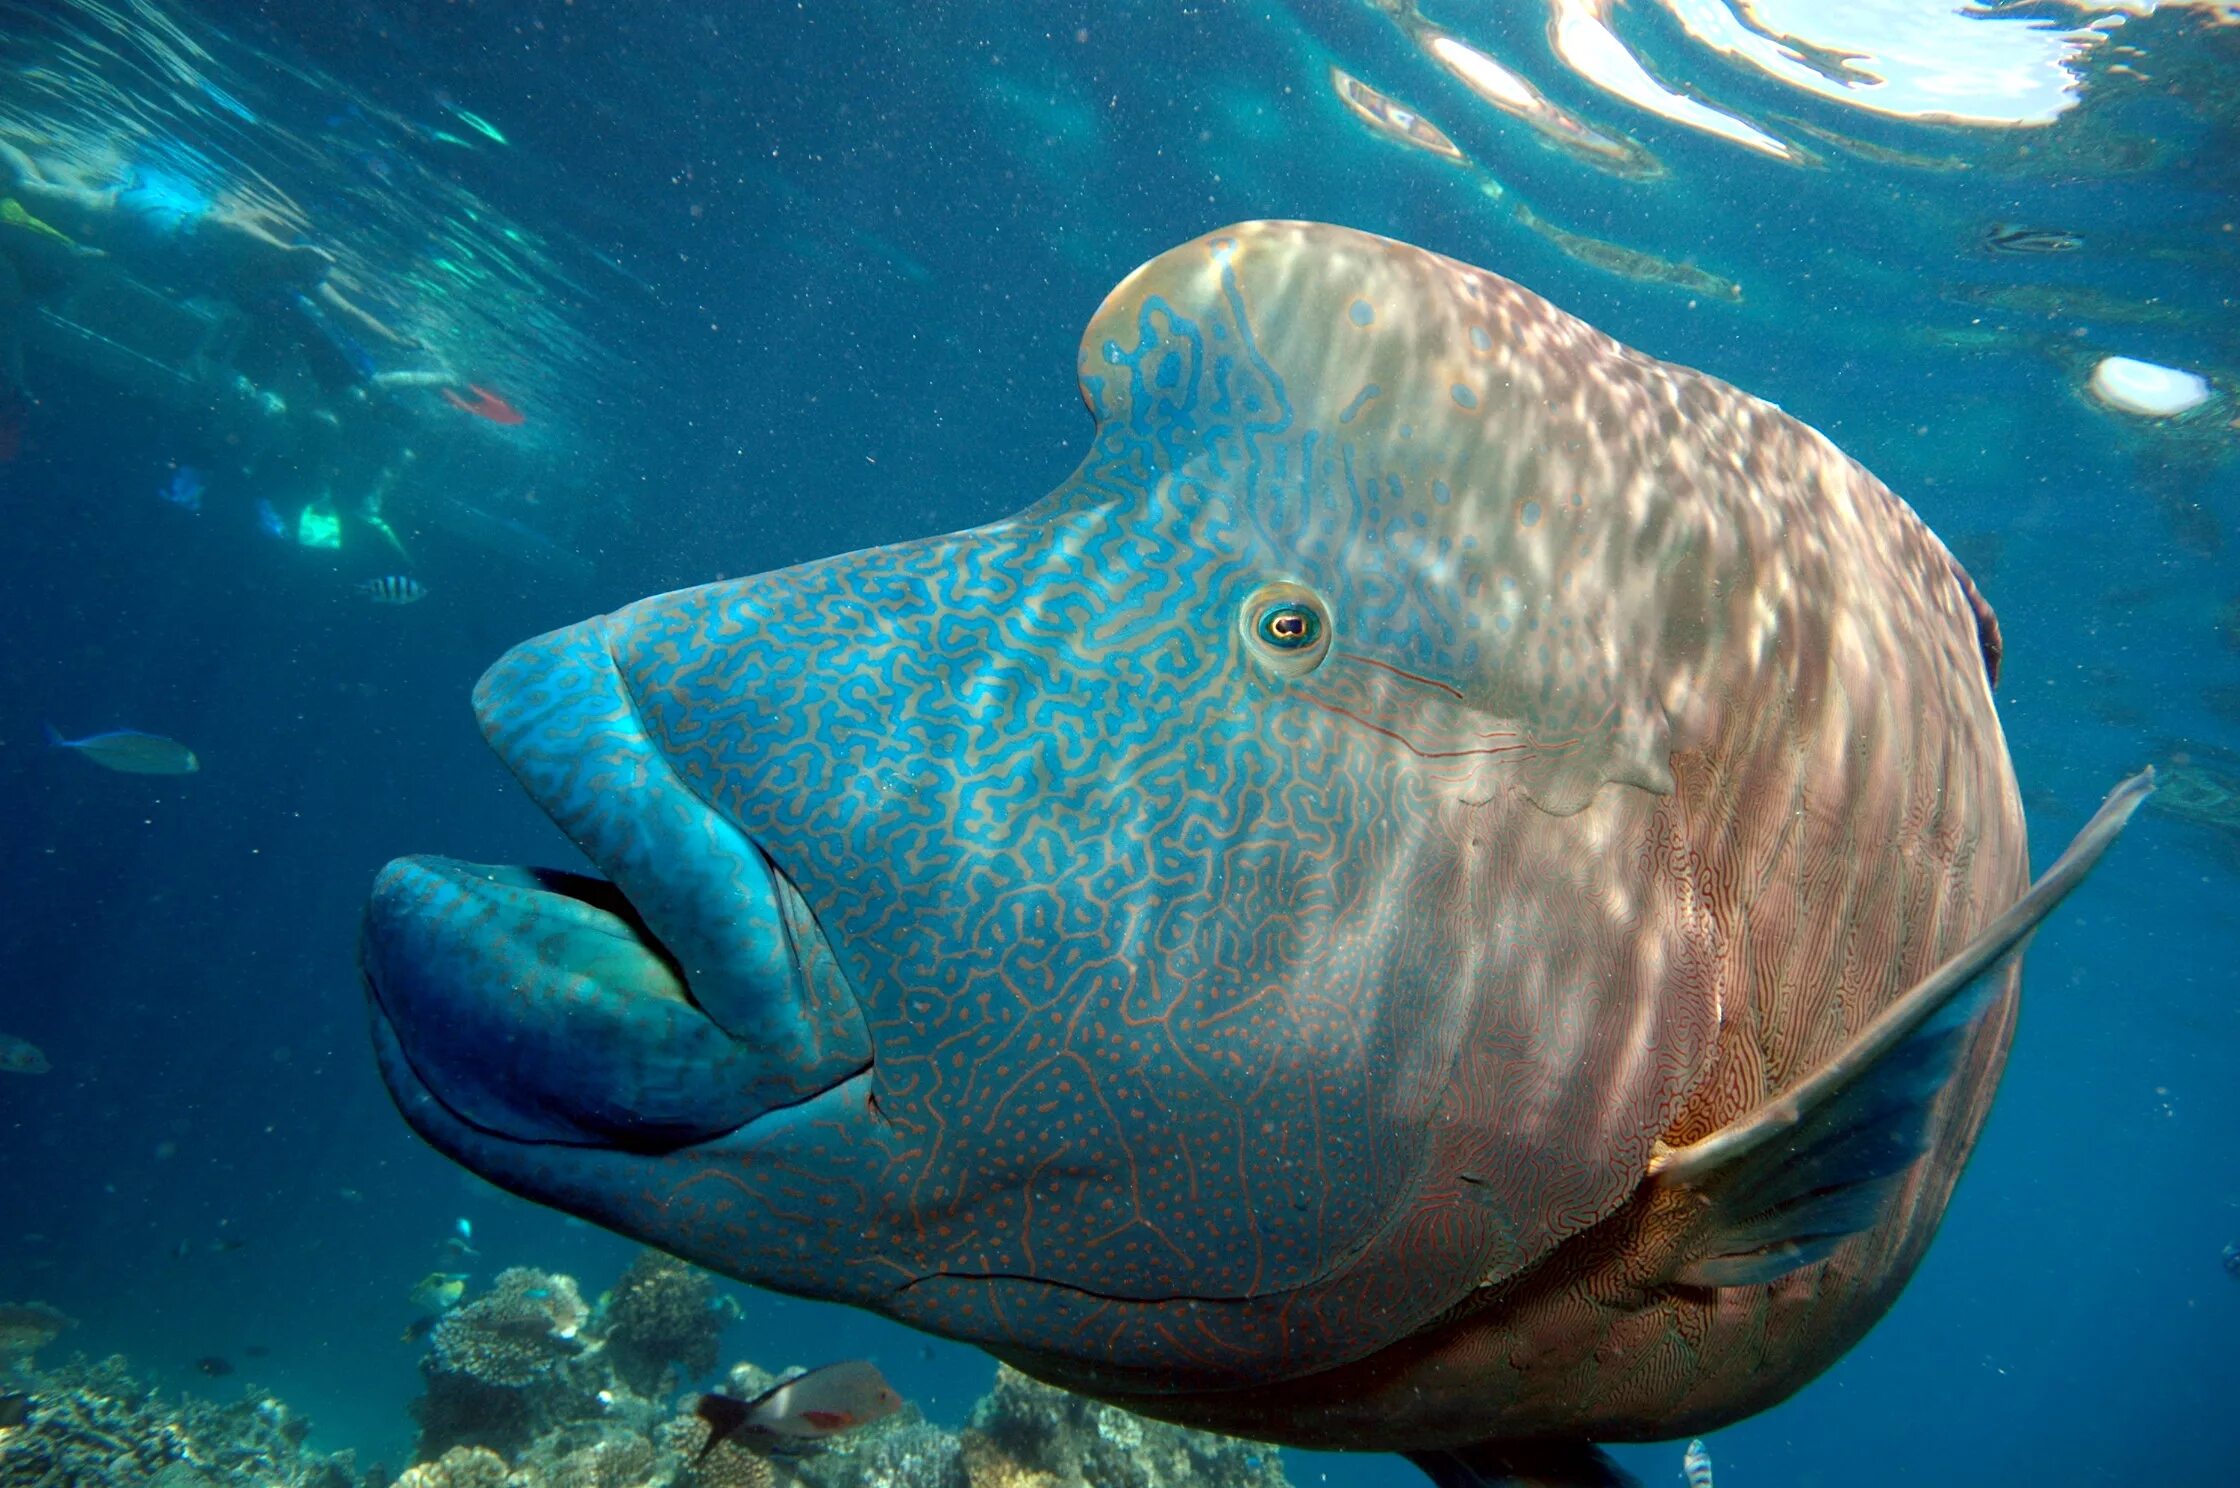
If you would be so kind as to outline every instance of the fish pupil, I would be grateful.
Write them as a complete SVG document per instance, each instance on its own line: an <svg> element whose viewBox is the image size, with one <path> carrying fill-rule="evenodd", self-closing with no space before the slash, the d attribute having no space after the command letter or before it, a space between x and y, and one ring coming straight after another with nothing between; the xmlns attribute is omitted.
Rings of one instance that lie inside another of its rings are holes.
<svg viewBox="0 0 2240 1488"><path fill-rule="evenodd" d="M1263 617L1261 627L1263 638L1271 645L1288 650L1302 649L1313 644L1319 634L1319 621L1312 611L1297 605L1282 605L1270 609Z"/></svg>

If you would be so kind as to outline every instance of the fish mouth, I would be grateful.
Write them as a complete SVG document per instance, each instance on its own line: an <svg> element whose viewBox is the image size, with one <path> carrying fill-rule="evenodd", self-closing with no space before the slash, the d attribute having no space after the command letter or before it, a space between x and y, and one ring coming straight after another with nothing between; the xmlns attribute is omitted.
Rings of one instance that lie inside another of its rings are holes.
<svg viewBox="0 0 2240 1488"><path fill-rule="evenodd" d="M604 876L420 856L394 860L378 874L364 916L359 952L384 1076L408 1119L447 1149L458 1137L424 1101L486 1138L659 1153L717 1138L830 1090L869 1067L871 1049L860 1009L803 897L750 838L694 790L653 743L605 642L610 620L594 620L524 644L497 663L477 687L476 706L486 735L521 783Z"/></svg>

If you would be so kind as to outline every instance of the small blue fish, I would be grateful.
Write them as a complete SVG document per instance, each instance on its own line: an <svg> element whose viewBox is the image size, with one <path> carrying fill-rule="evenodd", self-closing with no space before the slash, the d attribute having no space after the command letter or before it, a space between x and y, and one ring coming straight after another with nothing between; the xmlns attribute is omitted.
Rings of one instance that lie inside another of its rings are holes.
<svg viewBox="0 0 2240 1488"><path fill-rule="evenodd" d="M175 469L169 482L159 490L159 495L167 502L193 513L200 513L202 506L202 497L206 487L205 479L194 467L182 465Z"/></svg>
<svg viewBox="0 0 2240 1488"><path fill-rule="evenodd" d="M376 604L399 606L413 604L426 597L427 590L418 580L406 575L390 575L366 581L356 586L356 591Z"/></svg>
<svg viewBox="0 0 2240 1488"><path fill-rule="evenodd" d="M2226 1245L2222 1254L2222 1265L2227 1274L2237 1281L2240 1281L2240 1243Z"/></svg>
<svg viewBox="0 0 2240 1488"><path fill-rule="evenodd" d="M182 775L199 771L199 762L191 750L174 740L154 734L127 729L104 732L73 740L64 737L51 723L45 726L46 741L53 747L73 750L107 769L124 773L160 775Z"/></svg>
<svg viewBox="0 0 2240 1488"><path fill-rule="evenodd" d="M1712 1459L1702 1439L1695 1439L1690 1441L1683 1454L1682 1469L1689 1488L1714 1488L1714 1479Z"/></svg>
<svg viewBox="0 0 2240 1488"><path fill-rule="evenodd" d="M256 517L259 530L271 538L285 540L291 536L290 526L268 499L260 498L256 505Z"/></svg>

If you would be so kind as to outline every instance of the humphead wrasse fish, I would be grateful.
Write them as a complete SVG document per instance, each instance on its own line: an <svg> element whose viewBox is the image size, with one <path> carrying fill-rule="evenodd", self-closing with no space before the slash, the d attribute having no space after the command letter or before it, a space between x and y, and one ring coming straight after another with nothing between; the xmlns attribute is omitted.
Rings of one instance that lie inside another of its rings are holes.
<svg viewBox="0 0 2240 1488"><path fill-rule="evenodd" d="M49 746L73 751L105 768L127 774L178 775L198 772L200 763L191 749L167 737L130 729L112 730L75 739L65 738L51 723L44 728Z"/></svg>
<svg viewBox="0 0 2240 1488"><path fill-rule="evenodd" d="M1813 429L1723 382L1633 351L1499 276L1402 244L1323 224L1257 221L1164 252L1115 288L1082 337L1077 376L1097 429L1080 467L1046 498L992 525L655 597L519 645L481 679L474 705L496 751L602 875L405 857L378 875L360 943L382 1073L407 1120L441 1151L508 1188L750 1283L851 1303L987 1349L1032 1375L1165 1419L1303 1447L1405 1452L1444 1486L1619 1482L1597 1442L1700 1435L1786 1399L1885 1313L1926 1251L1992 1098L2016 1016L2023 943L2109 846L2152 782L2125 782L2036 886L1992 687L2003 648L1993 611L1945 547L1897 496Z"/></svg>

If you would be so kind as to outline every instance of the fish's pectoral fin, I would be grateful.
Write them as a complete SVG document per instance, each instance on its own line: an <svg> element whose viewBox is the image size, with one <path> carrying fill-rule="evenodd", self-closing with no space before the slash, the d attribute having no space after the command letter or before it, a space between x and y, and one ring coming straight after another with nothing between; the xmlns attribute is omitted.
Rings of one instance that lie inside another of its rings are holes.
<svg viewBox="0 0 2240 1488"><path fill-rule="evenodd" d="M1895 1000L1821 1068L1768 1104L1688 1146L1662 1152L1649 1166L1652 1185L1690 1190L1708 1203L1708 1214L1678 1258L1673 1282L1716 1287L1764 1284L1824 1258L1846 1239L1876 1223L1888 1195L1928 1147L1930 1115L1961 1054L1968 1028L2004 983L2003 972L2044 918L2084 879L2154 787L2151 768L2120 784L2058 860L2027 892L1928 977Z"/></svg>
<svg viewBox="0 0 2240 1488"><path fill-rule="evenodd" d="M1603 1450L1588 1442L1518 1442L1490 1441L1466 1446L1406 1452L1402 1454L1423 1469L1437 1488L1639 1488L1639 1480L1618 1466Z"/></svg>

